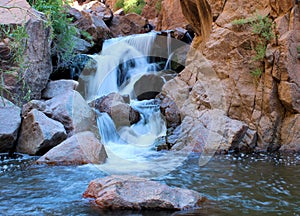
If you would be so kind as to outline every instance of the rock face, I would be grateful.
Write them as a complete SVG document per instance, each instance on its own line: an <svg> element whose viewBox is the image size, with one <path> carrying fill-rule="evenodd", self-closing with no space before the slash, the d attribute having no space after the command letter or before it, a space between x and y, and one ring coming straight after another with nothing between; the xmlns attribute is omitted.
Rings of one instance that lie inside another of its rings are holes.
<svg viewBox="0 0 300 216"><path fill-rule="evenodd" d="M13 147L13 145L17 138L18 130L20 126L21 122L21 118L20 113L21 115L21 109L9 101L4 98L0 97L0 126L1 124L0 131L0 152L6 152L10 151Z"/></svg>
<svg viewBox="0 0 300 216"><path fill-rule="evenodd" d="M97 110L100 112L106 112L112 119L117 127L124 126L129 126L132 124L137 123L140 119L141 118L139 112L130 107L130 105L126 103L125 102L122 96L116 93L112 93L108 95L98 99L92 102L92 106Z"/></svg>
<svg viewBox="0 0 300 216"><path fill-rule="evenodd" d="M203 110L212 110L216 109L223 110L226 116L239 121L251 130L248 137L253 137L253 131L257 131L257 143L256 150L277 151L281 146L282 150L292 149L297 150L299 145L299 133L300 127L298 123L299 105L300 79L299 73L300 67L297 51L300 41L299 5L290 0L286 1L282 4L276 1L247 1L243 0L235 1L231 0L223 1L208 1L215 22L209 38L205 41L203 38L210 27L203 25L195 25L199 20L199 13L185 13L193 10L192 1L182 1L182 3L187 2L183 10L186 17L191 23L197 35L193 42L193 49L188 53L186 69L179 76L165 84L162 91L175 102L181 113L183 119L189 117L197 119L203 114ZM239 26L233 25L232 21L243 18L254 18L257 13L263 16L271 14L272 22L276 24L276 29L272 29L278 40L273 39L268 42L264 59L260 61L252 61L256 54L254 49L260 37L252 33L251 25ZM256 77L250 73L257 68L261 68L262 74Z"/></svg>
<svg viewBox="0 0 300 216"><path fill-rule="evenodd" d="M31 110L25 118L24 118L21 129L21 133L17 147L17 152L33 155L41 155L43 154L53 147L57 145L61 142L67 137L66 132L63 125L59 122L53 120L49 118L43 113L35 109Z"/></svg>
<svg viewBox="0 0 300 216"><path fill-rule="evenodd" d="M103 145L99 141L92 132L86 131L87 132L82 132L74 135L63 142L57 146L53 148L40 158L37 161L38 164L61 165L79 165L91 163L94 164L100 164L104 163L107 157L106 152Z"/></svg>
<svg viewBox="0 0 300 216"><path fill-rule="evenodd" d="M198 192L185 189L175 188L142 178L131 176L110 176L105 178L93 180L89 185L83 196L86 198L94 198L98 207L102 209L135 209L139 210L141 209L172 210L178 210L187 209L199 206L205 199Z"/></svg>
<svg viewBox="0 0 300 216"><path fill-rule="evenodd" d="M26 44L26 48L23 55L26 66L23 72L24 83L26 83L26 90L21 82L17 82L19 78L15 76L13 81L7 83L12 85L8 87L10 91L20 96L19 100L23 100L23 96L30 94L31 99L41 99L41 92L45 87L48 81L48 79L52 70L52 64L50 54L50 46L51 42L50 35L50 27L44 24L45 17L44 15L33 10L25 0L16 1L6 0L5 2L1 1L0 5L7 7L14 7L10 9L0 8L0 24L9 25L25 25L26 31L28 36L24 44Z"/></svg>
<svg viewBox="0 0 300 216"><path fill-rule="evenodd" d="M159 30L167 30L174 29L178 27L187 27L185 26L189 24L188 23L182 12L180 4L180 0L165 0L161 2L161 9L160 14L158 18L158 21L156 29Z"/></svg>

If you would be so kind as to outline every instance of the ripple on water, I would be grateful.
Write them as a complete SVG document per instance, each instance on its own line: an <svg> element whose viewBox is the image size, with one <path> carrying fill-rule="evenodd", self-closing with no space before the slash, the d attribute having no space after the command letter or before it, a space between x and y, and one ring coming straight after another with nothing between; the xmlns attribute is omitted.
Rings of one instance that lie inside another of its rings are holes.
<svg viewBox="0 0 300 216"><path fill-rule="evenodd" d="M184 164L165 176L155 179L177 187L192 189L204 194L210 200L196 210L177 212L172 215L271 215L298 215L300 210L300 184L299 155L276 155L260 154L232 156L234 155L216 156L205 166L199 168L198 163L199 155L193 153ZM82 198L82 194L91 180L107 175L92 165L61 167L54 167L34 164L34 158L24 155L14 158L1 157L0 166L0 186L1 190L0 199L0 213L6 215L126 215L152 215L163 216L173 214L169 212L157 212L145 211L141 212L127 211L116 212L112 211L101 211L87 200Z"/></svg>

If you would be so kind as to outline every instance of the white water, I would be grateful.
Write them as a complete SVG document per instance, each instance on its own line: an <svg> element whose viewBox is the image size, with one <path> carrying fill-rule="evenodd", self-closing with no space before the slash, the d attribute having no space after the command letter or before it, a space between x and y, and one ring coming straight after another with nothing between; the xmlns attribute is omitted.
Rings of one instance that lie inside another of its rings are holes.
<svg viewBox="0 0 300 216"><path fill-rule="evenodd" d="M101 113L98 116L97 122L101 138L107 152L108 158L105 164L97 167L103 171L112 174L131 174L150 177L163 175L167 173L181 164L186 155L181 152L157 152L154 145L157 138L166 135L166 124L160 113L159 104L155 99L149 100L137 101L133 92L133 87L135 83L143 74L156 73L156 65L148 63L147 58L151 52L156 35L152 34L137 35L121 38L110 39L104 43L103 50L100 55L92 56L98 63L97 72L91 81L89 86L87 98L91 100L108 94L114 92L124 95L130 95L131 100L130 105L141 114L141 120L137 123L130 126L124 126L116 129L113 121L108 114ZM122 64L122 80L120 80L120 64ZM168 52L172 51L169 43ZM165 42L171 43L168 38Z"/></svg>

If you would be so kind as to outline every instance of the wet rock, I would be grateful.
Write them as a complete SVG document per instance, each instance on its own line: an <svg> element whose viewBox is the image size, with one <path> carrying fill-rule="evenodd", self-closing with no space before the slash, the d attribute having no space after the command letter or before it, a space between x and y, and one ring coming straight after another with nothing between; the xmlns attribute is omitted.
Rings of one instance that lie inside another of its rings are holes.
<svg viewBox="0 0 300 216"><path fill-rule="evenodd" d="M194 208L200 205L206 199L196 191L168 186L157 182L146 179L133 176L113 176L108 177L91 181L83 196L86 198L94 198L98 207L102 209L134 209L138 210L143 209L168 210L178 210Z"/></svg>
<svg viewBox="0 0 300 216"><path fill-rule="evenodd" d="M13 147L15 140L16 142L18 132L21 122L21 117L20 115L21 109L9 101L4 98L3 99L0 95L0 126L1 124L0 131L0 152L6 152L10 151Z"/></svg>
<svg viewBox="0 0 300 216"><path fill-rule="evenodd" d="M56 81L52 81L48 82L47 87L44 89L42 93L42 97L45 99L50 99L56 96L60 95L65 92L71 91L76 89L78 85L78 82L73 80L58 80Z"/></svg>
<svg viewBox="0 0 300 216"><path fill-rule="evenodd" d="M176 104L171 98L167 97L162 97L162 100L160 104L160 110L162 114L165 118L167 124L167 128L175 128L181 124L181 116L180 111Z"/></svg>
<svg viewBox="0 0 300 216"><path fill-rule="evenodd" d="M117 93L112 93L108 95L95 100L91 104L94 108L100 112L105 112L110 115L110 116L113 120L116 126L116 127L125 126L129 126L133 124L138 122L141 118L139 112L133 109L130 105L125 102L122 96Z"/></svg>
<svg viewBox="0 0 300 216"><path fill-rule="evenodd" d="M105 162L107 155L105 150L103 144L99 142L99 141L92 132L86 131L87 132L82 132L74 135L63 142L57 146L53 148L44 155L37 160L37 164L61 165L75 165L90 164L88 163L95 164L101 164Z"/></svg>
<svg viewBox="0 0 300 216"><path fill-rule="evenodd" d="M165 82L164 81L161 77L154 74L145 74L147 75L143 75L139 80L138 79L134 85L134 92L138 100L146 100L153 99L160 93Z"/></svg>
<svg viewBox="0 0 300 216"><path fill-rule="evenodd" d="M73 91L68 91L56 96L51 99L46 101L46 109L44 111L48 116L57 121L61 122L64 126L66 130L69 137L76 133L89 130L94 130L92 129L95 125L95 118L94 114L92 110L87 103L80 94L76 91L72 90Z"/></svg>
<svg viewBox="0 0 300 216"><path fill-rule="evenodd" d="M66 139L67 135L63 125L61 123L49 118L43 113L37 110L33 109L33 110L29 112L23 121L21 129L21 133L17 147L17 152L33 155L42 155L50 149L57 145L61 142Z"/></svg>

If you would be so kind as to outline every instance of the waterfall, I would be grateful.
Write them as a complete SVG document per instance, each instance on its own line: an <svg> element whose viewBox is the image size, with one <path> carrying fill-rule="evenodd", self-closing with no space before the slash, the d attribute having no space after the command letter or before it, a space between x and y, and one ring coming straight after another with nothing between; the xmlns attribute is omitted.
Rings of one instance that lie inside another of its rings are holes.
<svg viewBox="0 0 300 216"><path fill-rule="evenodd" d="M152 46L156 36L156 34L152 33L140 35L135 35L124 37L109 39L104 42L101 54L92 56L96 60L98 65L96 74L90 81L87 96L87 100L92 100L96 98L101 96L106 95L112 92L119 92L120 88L124 82L136 76L155 70L155 66L148 63L147 58L150 54ZM122 68L118 67L122 64Z"/></svg>

